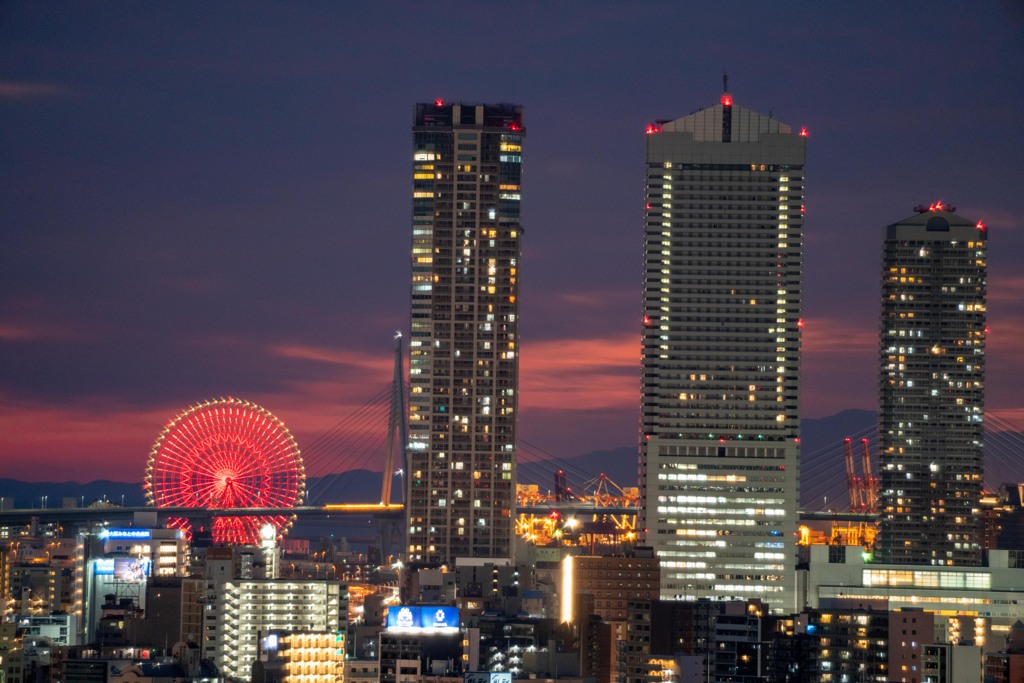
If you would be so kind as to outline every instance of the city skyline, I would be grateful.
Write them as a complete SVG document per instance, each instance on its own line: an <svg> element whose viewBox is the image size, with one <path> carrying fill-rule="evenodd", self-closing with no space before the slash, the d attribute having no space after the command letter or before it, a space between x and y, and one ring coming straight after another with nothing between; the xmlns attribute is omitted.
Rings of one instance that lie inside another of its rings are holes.
<svg viewBox="0 0 1024 683"><path fill-rule="evenodd" d="M0 104L4 115L1 214L7 240L0 257L0 455L4 477L141 480L147 452L163 426L188 405L226 394L258 402L287 422L302 449L386 385L391 377L391 335L408 322L408 202L392 201L408 194L407 113L416 100L515 101L524 104L531 126L524 212L521 438L562 456L637 443L643 207L639 181L643 128L655 119L716 104L724 70L739 101L810 131L813 181L808 188L802 415L817 418L847 408L876 409L879 235L884 226L916 204L941 199L989 225L991 240L987 403L992 411L1024 424L1024 404L1015 389L1024 379L1024 319L1015 296L1023 287L1024 217L1015 151L1024 145L1019 99L1022 82L1021 11L1014 7L874 6L869 23L858 9L815 7L637 10L608 3L583 14L570 8L524 7L513 39L530 38L517 54L490 57L478 66L457 51L436 57L446 68L425 69L416 36L427 27L441 44L467 34L477 47L495 38L494 12L474 7L455 28L411 9L205 8L201 23L185 8L6 7L0 21ZM935 48L934 36L957 26L966 48L954 55Z"/></svg>

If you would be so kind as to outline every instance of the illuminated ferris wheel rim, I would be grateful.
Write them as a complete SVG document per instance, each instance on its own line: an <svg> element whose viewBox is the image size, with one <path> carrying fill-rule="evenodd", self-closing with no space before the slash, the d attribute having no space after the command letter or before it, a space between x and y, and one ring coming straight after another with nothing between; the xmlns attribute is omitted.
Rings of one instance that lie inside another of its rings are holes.
<svg viewBox="0 0 1024 683"><path fill-rule="evenodd" d="M167 423L151 449L147 466L145 491L150 504L158 507L191 507L199 509L230 508L291 508L301 503L305 492L305 471L297 444L281 420L255 403L232 397L205 401L189 407ZM291 516L252 516L233 518L231 523L216 522L214 533L224 542L250 542L262 526L269 523L282 530L291 523Z"/></svg>

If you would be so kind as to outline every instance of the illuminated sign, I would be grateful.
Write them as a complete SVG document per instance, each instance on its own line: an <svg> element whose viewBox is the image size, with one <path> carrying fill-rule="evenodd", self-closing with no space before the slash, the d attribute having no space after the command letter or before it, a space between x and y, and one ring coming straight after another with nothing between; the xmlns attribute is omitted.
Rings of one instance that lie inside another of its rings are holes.
<svg viewBox="0 0 1024 683"><path fill-rule="evenodd" d="M149 573L151 563L148 559L126 558L101 558L93 561L93 571L95 575L112 575L116 581L131 583L144 583Z"/></svg>
<svg viewBox="0 0 1024 683"><path fill-rule="evenodd" d="M460 622L459 608L448 606L400 606L388 608L386 625L388 630L415 631L442 631L449 632L458 630Z"/></svg>
<svg viewBox="0 0 1024 683"><path fill-rule="evenodd" d="M119 528L112 528L106 530L101 536L108 540L149 540L153 537L151 530L147 529Z"/></svg>
<svg viewBox="0 0 1024 683"><path fill-rule="evenodd" d="M436 607L422 607L420 626L425 629L442 628L459 628L459 608L443 606Z"/></svg>
<svg viewBox="0 0 1024 683"><path fill-rule="evenodd" d="M386 627L389 629L399 628L406 629L418 626L420 607L400 606L402 607L388 607Z"/></svg>
<svg viewBox="0 0 1024 683"><path fill-rule="evenodd" d="M113 574L116 581L132 583L144 583L149 574L150 562L148 559L125 558L115 558Z"/></svg>

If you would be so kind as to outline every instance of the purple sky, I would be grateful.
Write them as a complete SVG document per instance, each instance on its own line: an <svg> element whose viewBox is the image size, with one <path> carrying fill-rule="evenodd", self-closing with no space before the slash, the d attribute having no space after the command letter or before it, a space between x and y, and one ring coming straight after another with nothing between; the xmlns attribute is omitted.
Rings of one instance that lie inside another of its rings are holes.
<svg viewBox="0 0 1024 683"><path fill-rule="evenodd" d="M141 480L148 451L165 423L188 404L231 394L260 403L288 423L302 448L390 382L392 331L408 328L412 110L416 101L512 101L526 106L523 213L521 438L563 456L636 443L642 270L644 126L655 119L675 118L717 102L724 70L736 103L809 129L803 413L809 418L875 405L879 266L882 226L910 216L914 205L940 199L990 226L988 406L999 415L1024 425L1024 162L1024 10L1019 2L941 3L633 3L578 3L51 3L3 2L0 18L0 475L33 480Z"/></svg>

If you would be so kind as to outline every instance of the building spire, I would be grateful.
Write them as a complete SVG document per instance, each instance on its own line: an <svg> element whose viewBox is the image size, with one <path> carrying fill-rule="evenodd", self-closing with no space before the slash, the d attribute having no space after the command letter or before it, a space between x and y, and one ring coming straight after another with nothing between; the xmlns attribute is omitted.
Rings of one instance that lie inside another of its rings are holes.
<svg viewBox="0 0 1024 683"><path fill-rule="evenodd" d="M723 73L723 92L728 93L729 89L728 88L728 77L727 73Z"/></svg>

